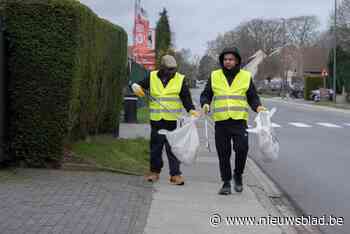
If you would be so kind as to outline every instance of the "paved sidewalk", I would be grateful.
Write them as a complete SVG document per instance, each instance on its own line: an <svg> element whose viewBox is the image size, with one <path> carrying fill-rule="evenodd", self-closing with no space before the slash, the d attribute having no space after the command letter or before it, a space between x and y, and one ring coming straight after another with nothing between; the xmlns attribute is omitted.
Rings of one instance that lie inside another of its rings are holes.
<svg viewBox="0 0 350 234"><path fill-rule="evenodd" d="M198 123L201 145L198 161L194 165L181 167L186 180L185 186L173 186L168 183L168 167L165 155L163 157L165 164L160 181L154 184L155 190L144 234L175 234L184 233L193 234L216 233L237 233L242 234L257 233L261 234L318 233L313 230L309 230L302 228L296 229L291 226L251 225L226 225L225 216L250 217L254 218L273 216L273 217L292 216L296 216L293 209L284 205L281 192L276 187L260 170L253 161L249 159L244 177L244 190L242 194L238 194L233 191L233 194L229 196L219 196L217 193L221 185L218 162L215 150L215 146L213 137L211 137L211 147L214 152L210 152L204 147L205 143L203 125L203 120ZM120 130L120 137L125 136L127 131L127 137L138 137L143 136L149 139L148 125L122 124ZM214 222L220 220L219 225L210 225L210 217L213 217ZM211 216L216 214L220 215L221 219L216 216Z"/></svg>
<svg viewBox="0 0 350 234"><path fill-rule="evenodd" d="M257 199L251 189L249 189L246 185L242 194L235 193L230 196L219 196L217 193L220 183L214 179L215 177L208 176L208 171L214 171L214 167L216 163L212 164L207 162L200 162L193 168L184 170L186 177L186 185L182 187L176 187L169 185L166 179L166 173L162 173L162 180L155 187L156 191L154 195L148 220L144 234L166 234L189 233L199 234L214 233L238 233L243 234L247 233L274 234L279 234L283 232L280 228L271 226L253 226L244 225L238 226L234 225L230 226L225 225L225 216L258 217L268 216L267 212ZM210 225L210 218L212 218L212 222L218 222L217 227ZM192 173L188 172L192 169Z"/></svg>
<svg viewBox="0 0 350 234"><path fill-rule="evenodd" d="M142 177L131 176L100 172L80 172L52 170L19 169L17 175L13 176L10 180L0 181L0 234L7 234L48 234L52 233L73 234L107 233L112 234L138 234L142 233L145 225L152 197L152 186L144 183Z"/></svg>

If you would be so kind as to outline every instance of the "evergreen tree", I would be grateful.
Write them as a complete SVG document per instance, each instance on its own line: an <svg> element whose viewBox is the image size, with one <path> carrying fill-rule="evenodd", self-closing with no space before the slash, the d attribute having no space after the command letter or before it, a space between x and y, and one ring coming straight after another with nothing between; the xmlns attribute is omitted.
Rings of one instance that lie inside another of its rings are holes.
<svg viewBox="0 0 350 234"><path fill-rule="evenodd" d="M157 23L156 28L156 41L155 46L157 62L157 67L159 68L160 61L162 56L168 53L173 54L172 50L170 49L172 45L171 34L171 33L168 16L167 14L167 10L164 8L162 12L160 13L160 17Z"/></svg>
<svg viewBox="0 0 350 234"><path fill-rule="evenodd" d="M344 86L348 93L350 90L350 53L349 53L342 48L342 47L338 46L337 49L337 71L336 69L337 75L337 93L341 93ZM329 65L329 77L328 82L327 84L329 88L333 88L333 49L330 53L329 58L329 62L328 67Z"/></svg>
<svg viewBox="0 0 350 234"><path fill-rule="evenodd" d="M219 66L215 59L208 55L204 55L201 59L199 63L198 74L198 80L207 80L213 70L219 67Z"/></svg>

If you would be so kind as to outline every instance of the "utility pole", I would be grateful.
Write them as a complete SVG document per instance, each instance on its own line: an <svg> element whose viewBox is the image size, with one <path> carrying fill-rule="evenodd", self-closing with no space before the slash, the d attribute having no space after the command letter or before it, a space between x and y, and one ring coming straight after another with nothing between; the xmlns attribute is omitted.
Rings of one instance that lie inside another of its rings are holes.
<svg viewBox="0 0 350 234"><path fill-rule="evenodd" d="M137 40L136 35L136 30L137 32L136 25L136 20L140 11L141 5L141 0L135 0L134 5L134 22L133 37L133 45L136 45Z"/></svg>
<svg viewBox="0 0 350 234"><path fill-rule="evenodd" d="M334 36L333 61L333 96L333 100L336 104L336 83L337 79L336 75L337 61L337 0L335 0L335 4L334 21Z"/></svg>
<svg viewBox="0 0 350 234"><path fill-rule="evenodd" d="M7 121L6 116L6 96L7 94L6 83L5 60L5 45L4 47L5 40L3 28L3 19L4 18L0 17L0 163L5 160L5 152L4 147L6 135L6 124L5 122Z"/></svg>
<svg viewBox="0 0 350 234"><path fill-rule="evenodd" d="M283 45L282 49L283 65L283 69L282 86L282 94L283 98L286 97L286 88L287 72L287 68L286 49L287 40L286 37L286 19L284 18L282 18L283 24Z"/></svg>

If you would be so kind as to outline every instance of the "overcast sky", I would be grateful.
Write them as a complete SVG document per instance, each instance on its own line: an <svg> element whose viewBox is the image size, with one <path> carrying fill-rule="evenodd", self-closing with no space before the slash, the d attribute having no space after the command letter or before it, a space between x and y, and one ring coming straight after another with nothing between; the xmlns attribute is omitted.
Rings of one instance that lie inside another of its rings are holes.
<svg viewBox="0 0 350 234"><path fill-rule="evenodd" d="M304 15L315 15L319 17L321 24L321 28L325 29L328 25L330 13L334 7L334 0L240 0L217 0L213 1L197 0L141 0L143 8L147 11L152 27L155 27L156 22L159 17L159 13L164 6L168 11L171 29L175 34L175 45L177 49L185 48L191 50L193 54L201 55L205 52L207 41L215 39L218 34L231 30L241 22L256 18L269 18L290 17ZM101 17L121 26L129 33L129 42L131 42L133 24L134 4L134 0L79 0L88 6Z"/></svg>

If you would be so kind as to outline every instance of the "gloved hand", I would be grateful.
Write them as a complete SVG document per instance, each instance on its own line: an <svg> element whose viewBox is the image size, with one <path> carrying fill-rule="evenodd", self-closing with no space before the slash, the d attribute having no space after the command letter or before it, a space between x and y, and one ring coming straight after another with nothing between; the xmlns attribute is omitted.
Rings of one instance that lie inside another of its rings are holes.
<svg viewBox="0 0 350 234"><path fill-rule="evenodd" d="M208 114L210 110L210 108L209 104L204 104L202 108L202 109L204 113L204 114Z"/></svg>
<svg viewBox="0 0 350 234"><path fill-rule="evenodd" d="M136 96L140 97L144 97L145 95L145 94L142 87L139 85L135 83L131 86L132 90Z"/></svg>
<svg viewBox="0 0 350 234"><path fill-rule="evenodd" d="M259 112L268 111L266 110L268 109L263 106L258 106L256 111L259 113Z"/></svg>
<svg viewBox="0 0 350 234"><path fill-rule="evenodd" d="M196 118L200 117L200 113L198 111L194 110L190 110L190 112L189 112L192 117L198 117Z"/></svg>

